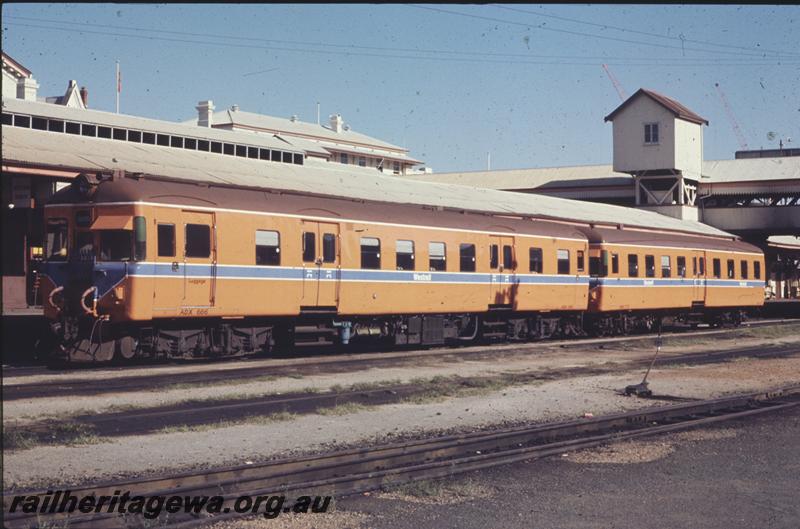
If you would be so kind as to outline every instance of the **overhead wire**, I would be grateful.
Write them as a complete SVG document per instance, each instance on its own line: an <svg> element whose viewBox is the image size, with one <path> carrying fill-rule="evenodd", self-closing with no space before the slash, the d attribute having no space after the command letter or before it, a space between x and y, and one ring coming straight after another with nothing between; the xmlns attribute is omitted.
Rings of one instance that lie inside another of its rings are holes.
<svg viewBox="0 0 800 529"><path fill-rule="evenodd" d="M405 4L410 7L446 14L489 21L499 23L524 27L585 37L590 37L605 40L670 49L686 51L693 51L705 53L735 55L742 57L755 57L764 58L763 54L759 53L755 54L721 50L711 50L681 46L674 46L667 44L633 40L562 29L543 26L534 24L460 12L425 5Z"/></svg>
<svg viewBox="0 0 800 529"><path fill-rule="evenodd" d="M589 22L582 20L546 13L536 12L524 9L495 4L489 4L493 7L514 12L529 14L535 16L560 20L589 26L652 37L679 41L718 47L763 53L770 53L786 55L800 56L800 52L781 51L763 48L755 48L725 44L687 38L682 36L672 36L648 32L607 24Z"/></svg>
<svg viewBox="0 0 800 529"><path fill-rule="evenodd" d="M227 47L299 53L371 57L386 59L395 59L458 62L469 62L503 64L519 64L553 66L597 66L599 62L571 62L575 60L589 60L582 57L572 57L566 61L561 57L540 56L536 58L545 59L549 58L554 60L506 60L463 57L439 57L431 56L386 54L352 51L337 51L283 47L279 46L264 46L249 44L178 38L148 35L134 35L116 32L112 32L84 29L66 28L49 25L18 23L11 22L14 26L35 28L76 33L81 33L128 38ZM597 57L606 64L618 66L685 66L696 67L719 66L767 66L774 64L768 62L758 62L720 63L718 59L711 63L675 63L655 62L651 59L624 59L618 58L614 61L610 61L603 57ZM774 65L780 66L793 63L776 59L772 59L777 61ZM670 58L662 58L659 60L675 60Z"/></svg>

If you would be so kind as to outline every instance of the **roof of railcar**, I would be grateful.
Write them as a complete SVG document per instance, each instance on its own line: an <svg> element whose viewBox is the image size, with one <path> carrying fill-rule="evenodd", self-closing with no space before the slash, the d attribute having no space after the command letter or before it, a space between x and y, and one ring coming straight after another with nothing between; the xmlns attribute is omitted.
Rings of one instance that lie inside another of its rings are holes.
<svg viewBox="0 0 800 529"><path fill-rule="evenodd" d="M360 169L324 162L299 166L168 147L54 133L22 128L4 126L2 135L3 163L27 164L34 167L63 168L85 171L110 171L117 170L212 185L267 189L369 201L419 205L544 219L576 221L580 223L685 232L710 236L735 238L730 234L698 222L680 220L643 210L536 195L481 189L457 185L415 181L398 176L385 176L372 169Z"/></svg>

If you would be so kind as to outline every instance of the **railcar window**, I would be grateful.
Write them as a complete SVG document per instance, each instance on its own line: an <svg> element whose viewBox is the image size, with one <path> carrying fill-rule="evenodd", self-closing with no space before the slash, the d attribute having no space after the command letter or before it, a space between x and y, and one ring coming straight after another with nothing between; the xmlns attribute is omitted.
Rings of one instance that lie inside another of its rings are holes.
<svg viewBox="0 0 800 529"><path fill-rule="evenodd" d="M629 277L638 277L638 255L634 254L628 254L628 273Z"/></svg>
<svg viewBox="0 0 800 529"><path fill-rule="evenodd" d="M577 265L577 269L579 272L584 271L584 251L578 249L576 257Z"/></svg>
<svg viewBox="0 0 800 529"><path fill-rule="evenodd" d="M655 260L653 255L645 255L645 273L646 277L655 277Z"/></svg>
<svg viewBox="0 0 800 529"><path fill-rule="evenodd" d="M499 256L498 245L492 244L490 247L490 268L495 269L499 268Z"/></svg>
<svg viewBox="0 0 800 529"><path fill-rule="evenodd" d="M49 261L66 261L68 256L68 224L66 219L50 219L47 224L46 231L46 259Z"/></svg>
<svg viewBox="0 0 800 529"><path fill-rule="evenodd" d="M617 274L619 273L619 255L616 253L612 253L611 256L612 273Z"/></svg>
<svg viewBox="0 0 800 529"><path fill-rule="evenodd" d="M727 277L732 280L735 276L735 261L732 259L728 259L727 262Z"/></svg>
<svg viewBox="0 0 800 529"><path fill-rule="evenodd" d="M210 256L211 247L210 240L210 226L201 224L186 224L185 235L185 256L193 258L206 258Z"/></svg>
<svg viewBox="0 0 800 529"><path fill-rule="evenodd" d="M529 271L536 273L542 273L543 269L543 252L541 248L529 248Z"/></svg>
<svg viewBox="0 0 800 529"><path fill-rule="evenodd" d="M267 230L256 230L255 236L256 256L256 264L274 266L280 265L280 237L279 232Z"/></svg>
<svg viewBox="0 0 800 529"><path fill-rule="evenodd" d="M514 269L513 255L513 251L512 246L508 245L503 245L503 269L508 270Z"/></svg>
<svg viewBox="0 0 800 529"><path fill-rule="evenodd" d="M323 239L322 243L323 247L323 262L328 263L335 262L336 258L336 235L331 233L323 233Z"/></svg>
<svg viewBox="0 0 800 529"><path fill-rule="evenodd" d="M661 256L661 271L662 277L666 278L671 277L671 269L670 256Z"/></svg>
<svg viewBox="0 0 800 529"><path fill-rule="evenodd" d="M712 260L713 266L713 275L716 279L721 277L721 263L720 259L716 258Z"/></svg>
<svg viewBox="0 0 800 529"><path fill-rule="evenodd" d="M693 272L693 276L697 276L698 274L698 265L697 258L695 255L692 259L693 269L692 274Z"/></svg>
<svg viewBox="0 0 800 529"><path fill-rule="evenodd" d="M678 257L677 258L677 275L680 277L686 277L686 259L684 256L680 256Z"/></svg>
<svg viewBox="0 0 800 529"><path fill-rule="evenodd" d="M429 269L432 271L446 271L446 247L445 243L439 242L429 242Z"/></svg>
<svg viewBox="0 0 800 529"><path fill-rule="evenodd" d="M760 262L756 261L752 264L754 264L754 279L760 279L761 277L761 266Z"/></svg>
<svg viewBox="0 0 800 529"><path fill-rule="evenodd" d="M94 257L94 233L89 231L76 232L76 242L75 246L77 250L78 258L81 261L91 261Z"/></svg>
<svg viewBox="0 0 800 529"><path fill-rule="evenodd" d="M474 272L476 268L475 257L476 253L474 244L463 243L459 245L460 263L460 272Z"/></svg>
<svg viewBox="0 0 800 529"><path fill-rule="evenodd" d="M700 256L699 261L699 272L701 276L705 276L705 258Z"/></svg>
<svg viewBox="0 0 800 529"><path fill-rule="evenodd" d="M316 253L315 242L316 234L313 232L304 232L302 236L302 244L303 258L302 256L304 262L314 262L317 256Z"/></svg>
<svg viewBox="0 0 800 529"><path fill-rule="evenodd" d="M605 270L601 270L601 257L589 256L589 275L593 277L604 276L606 275Z"/></svg>
<svg viewBox="0 0 800 529"><path fill-rule="evenodd" d="M381 265L380 260L380 240L376 238L362 237L361 240L361 268L368 269L380 269Z"/></svg>
<svg viewBox="0 0 800 529"><path fill-rule="evenodd" d="M748 267L748 262L744 260L743 259L740 263L741 269L741 278L744 279L748 279L749 272Z"/></svg>
<svg viewBox="0 0 800 529"><path fill-rule="evenodd" d="M130 230L100 230L100 238L99 259L103 261L130 261L132 256L133 232Z"/></svg>
<svg viewBox="0 0 800 529"><path fill-rule="evenodd" d="M158 255L160 257L174 257L176 245L175 240L175 224L157 224L157 233Z"/></svg>
<svg viewBox="0 0 800 529"><path fill-rule="evenodd" d="M409 240L396 240L396 266L398 270L414 270L415 266L414 248L414 242Z"/></svg>
<svg viewBox="0 0 800 529"><path fill-rule="evenodd" d="M558 249L557 252L557 274L570 274L570 261L569 250Z"/></svg>

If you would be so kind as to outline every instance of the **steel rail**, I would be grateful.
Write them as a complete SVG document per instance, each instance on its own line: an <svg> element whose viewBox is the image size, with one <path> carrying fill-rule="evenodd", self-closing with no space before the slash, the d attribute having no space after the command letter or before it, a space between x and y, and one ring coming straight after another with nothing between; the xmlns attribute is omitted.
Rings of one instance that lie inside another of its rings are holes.
<svg viewBox="0 0 800 529"><path fill-rule="evenodd" d="M177 383L190 384L204 384L229 379L246 380L268 375L291 374L301 370L325 369L331 366L344 370L351 367L356 369L370 362L392 364L417 358L460 357L491 355L517 355L521 350L563 346L568 348L607 343L653 340L655 335L632 336L552 341L540 341L517 343L506 343L424 350L329 355L318 357L295 357L284 360L268 359L265 366L263 360L242 360L252 365L178 373L155 373L139 375L134 374L118 377L112 376L105 378L79 378L31 383L22 383L3 384L3 399L8 401L46 396L77 395L96 395L111 392L131 392L162 387L166 388ZM699 337L727 333L731 330L707 330L662 334L663 338ZM798 323L795 319L781 322L749 323L750 328L772 325L780 326ZM298 364L297 358L305 358L304 364ZM113 373L128 372L118 368ZM144 369L159 369L151 365ZM132 366L131 370L135 372L139 368ZM8 375L15 376L13 370Z"/></svg>
<svg viewBox="0 0 800 529"><path fill-rule="evenodd" d="M356 403L370 406L394 403L425 392L431 388L424 384L401 383L372 388L314 393L283 394L205 403L178 404L171 406L72 417L70 421L91 428L94 434L104 437L150 433L169 426L193 426L216 423L224 416L228 421L245 420L251 417L282 413L313 413L317 410L347 403ZM680 354L662 359L659 363L661 368L676 364L692 365L713 363L740 357L763 358L792 356L800 353L800 349L795 346L782 346L771 348L747 348L738 350ZM512 384L522 384L539 380L555 380L581 376L590 376L615 372L627 371L645 366L649 360L645 358L622 362L607 366L589 366L516 373ZM59 440L53 437L53 428L64 421L47 420L19 425L9 422L5 426L7 432L22 432L26 435L33 435L51 444ZM454 387L474 388L476 382L486 381L490 382L497 377L473 377L460 380L453 378ZM662 400L696 400L666 396Z"/></svg>
<svg viewBox="0 0 800 529"><path fill-rule="evenodd" d="M241 495L292 494L296 496L306 492L342 495L420 479L429 479L512 462L536 458L622 439L635 438L800 406L800 385L767 392L762 392L615 414L597 418L469 433L267 462L163 477L159 476L69 488L72 495L112 496L118 490L130 491L132 495L222 495L228 507ZM55 521L69 520L69 528L124 526L124 520L116 514L93 513L86 515L48 515ZM2 496L8 528L26 527L36 520L36 515L7 512L12 493ZM18 492L13 494L47 495L46 491ZM186 520L195 525L199 520Z"/></svg>

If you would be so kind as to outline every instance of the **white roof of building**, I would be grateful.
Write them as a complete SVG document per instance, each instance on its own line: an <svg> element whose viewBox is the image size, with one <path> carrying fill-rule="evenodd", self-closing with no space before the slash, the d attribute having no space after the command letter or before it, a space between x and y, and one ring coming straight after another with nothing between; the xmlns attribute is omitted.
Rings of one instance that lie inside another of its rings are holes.
<svg viewBox="0 0 800 529"><path fill-rule="evenodd" d="M632 183L632 177L628 174L613 171L613 165L596 165L504 170L421 174L417 173L404 176L410 179L458 184L493 189L515 190L534 189L552 182L563 182L575 180L585 180L598 185L620 183L627 179ZM800 157L777 157L710 161L703 161L701 184L719 184L739 182L757 182L781 180L800 180Z"/></svg>
<svg viewBox="0 0 800 529"><path fill-rule="evenodd" d="M412 204L526 217L577 221L588 223L680 231L727 237L733 236L710 226L697 222L680 220L651 212L609 205L576 201L544 196L482 189L442 183L416 182L413 186L407 178L382 175L373 169L360 169L339 164L293 165L157 146L4 126L2 138L3 164L16 163L39 167L110 171L115 169L162 176L174 179L225 185L273 189L370 201Z"/></svg>
<svg viewBox="0 0 800 529"><path fill-rule="evenodd" d="M139 130L228 143L235 143L296 152L302 152L304 148L294 145L291 138L277 138L272 135L247 131L235 131L195 126L90 109L82 109L48 103L28 101L14 98L2 97L3 112L7 112L39 116L76 122L101 124L107 126ZM315 148L320 148L315 143Z"/></svg>
<svg viewBox="0 0 800 529"><path fill-rule="evenodd" d="M212 117L212 126L229 125L279 131L311 137L324 139L331 142L339 142L386 149L396 151L400 153L408 151L403 148L351 130L344 130L337 132L323 125L265 115L239 110L229 109L215 112ZM183 122L187 124L197 123L197 118Z"/></svg>

